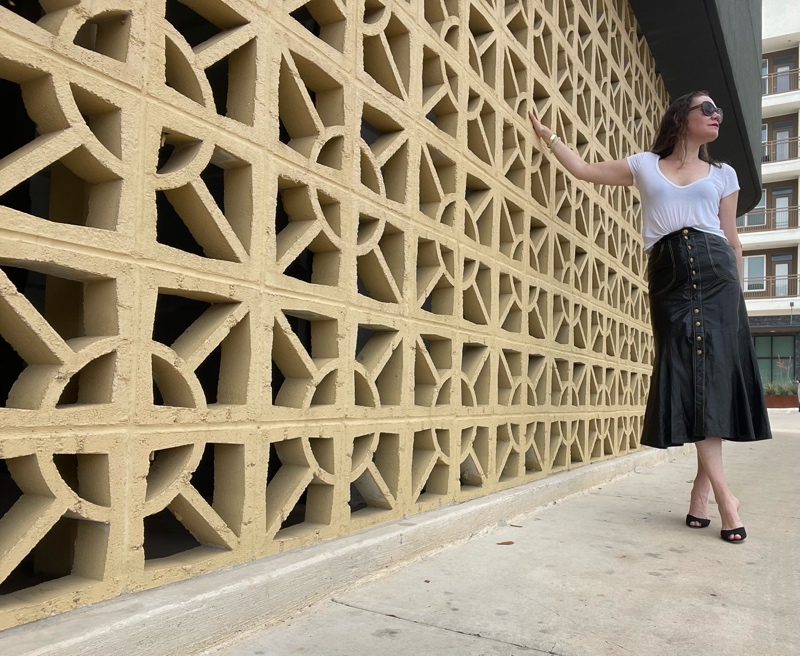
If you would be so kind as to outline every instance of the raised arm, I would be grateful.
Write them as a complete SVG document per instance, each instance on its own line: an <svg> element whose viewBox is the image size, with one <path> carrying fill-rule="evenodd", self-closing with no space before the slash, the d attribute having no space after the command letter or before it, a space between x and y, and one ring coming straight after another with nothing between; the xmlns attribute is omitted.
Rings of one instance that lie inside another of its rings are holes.
<svg viewBox="0 0 800 656"><path fill-rule="evenodd" d="M633 184L633 176L626 159L592 163L585 161L558 138L550 129L542 124L533 113L529 111L528 116L535 132L551 150L556 159L573 176L578 179L593 183L621 186L629 186Z"/></svg>

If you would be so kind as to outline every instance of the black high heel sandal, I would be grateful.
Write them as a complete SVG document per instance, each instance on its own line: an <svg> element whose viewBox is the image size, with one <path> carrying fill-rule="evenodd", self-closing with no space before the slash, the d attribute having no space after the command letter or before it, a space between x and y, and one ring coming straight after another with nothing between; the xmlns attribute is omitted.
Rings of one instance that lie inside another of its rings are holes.
<svg viewBox="0 0 800 656"><path fill-rule="evenodd" d="M686 525L691 528L696 529L709 527L711 519L705 519L696 517L690 514L687 514L686 519ZM692 525L692 522L696 522L700 525L696 526Z"/></svg>
<svg viewBox="0 0 800 656"><path fill-rule="evenodd" d="M722 540L728 543L737 544L742 542L746 539L747 535L746 531L744 527L734 528L736 529L725 530L721 530L720 533ZM731 537L737 535L741 536L740 539L730 539Z"/></svg>

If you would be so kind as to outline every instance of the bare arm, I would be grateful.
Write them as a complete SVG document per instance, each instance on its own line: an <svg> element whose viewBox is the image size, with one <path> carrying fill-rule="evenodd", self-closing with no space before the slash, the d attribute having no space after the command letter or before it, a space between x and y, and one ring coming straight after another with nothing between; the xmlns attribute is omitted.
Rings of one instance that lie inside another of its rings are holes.
<svg viewBox="0 0 800 656"><path fill-rule="evenodd" d="M621 186L629 186L633 184L633 176L626 159L601 162L589 163L584 160L561 141L557 140L551 147L552 153L559 162L571 175L580 180L594 183ZM553 134L552 130L543 125L531 111L528 115L535 132L546 144L550 144L550 139Z"/></svg>
<svg viewBox="0 0 800 656"><path fill-rule="evenodd" d="M742 253L742 248L736 225L736 211L738 199L738 191L725 197L720 201L719 212L720 225L733 251L736 258L740 281L742 279L743 274Z"/></svg>

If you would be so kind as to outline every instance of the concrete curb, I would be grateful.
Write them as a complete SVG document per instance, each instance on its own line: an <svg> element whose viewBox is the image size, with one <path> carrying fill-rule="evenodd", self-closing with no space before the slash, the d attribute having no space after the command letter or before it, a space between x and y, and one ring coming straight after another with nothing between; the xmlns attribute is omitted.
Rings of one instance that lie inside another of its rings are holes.
<svg viewBox="0 0 800 656"><path fill-rule="evenodd" d="M131 594L0 633L0 653L9 656L105 656L110 653L168 656L197 654L220 643L282 621L304 608L366 578L397 567L446 547L512 518L581 493L642 468L648 468L689 452L689 446L671 450L646 450L558 474L534 482L456 505L448 506L338 539L136 594Z"/></svg>

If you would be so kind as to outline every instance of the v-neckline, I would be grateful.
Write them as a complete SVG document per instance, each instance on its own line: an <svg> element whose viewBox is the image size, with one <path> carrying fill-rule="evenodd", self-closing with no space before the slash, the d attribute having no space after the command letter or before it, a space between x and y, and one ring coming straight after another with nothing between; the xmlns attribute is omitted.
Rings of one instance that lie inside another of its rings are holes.
<svg viewBox="0 0 800 656"><path fill-rule="evenodd" d="M668 178L666 174L661 170L660 165L660 159L655 162L657 170L661 177L665 180L671 185L677 188L686 188L691 186L710 177L713 166L709 163L708 165L709 169L707 174L687 184L683 185L678 184Z"/></svg>

